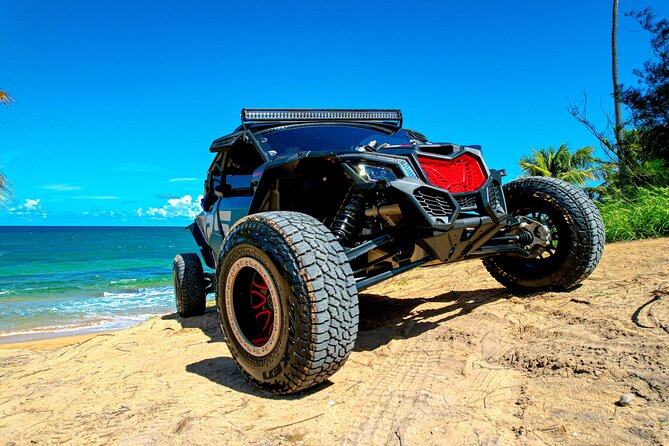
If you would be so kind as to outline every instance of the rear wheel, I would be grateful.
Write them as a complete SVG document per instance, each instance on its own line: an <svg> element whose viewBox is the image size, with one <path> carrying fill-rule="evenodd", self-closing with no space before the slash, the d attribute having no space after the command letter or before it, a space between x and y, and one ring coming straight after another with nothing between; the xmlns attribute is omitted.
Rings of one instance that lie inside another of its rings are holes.
<svg viewBox="0 0 669 446"><path fill-rule="evenodd" d="M292 393L308 388L325 380L341 367L351 352L357 335L358 315L357 293L351 269L343 250L330 231L309 215L291 212L268 212L250 215L239 221L230 231L223 245L218 273L217 304L226 341L235 361L252 382L262 389L281 394Z"/></svg>
<svg viewBox="0 0 669 446"><path fill-rule="evenodd" d="M206 299L205 282L202 264L197 254L191 253L185 254L178 254L173 261L173 278L176 300L177 312L180 316L185 318L204 314L206 307Z"/></svg>
<svg viewBox="0 0 669 446"><path fill-rule="evenodd" d="M573 288L581 283L596 267L603 253L605 238L603 222L596 206L581 189L555 178L545 177L529 177L513 181L503 186L509 214L519 216L525 216L540 223L550 232L551 242L539 257L529 258L503 255L484 259L483 263L494 278L509 289L520 292L530 292L543 289L562 291Z"/></svg>

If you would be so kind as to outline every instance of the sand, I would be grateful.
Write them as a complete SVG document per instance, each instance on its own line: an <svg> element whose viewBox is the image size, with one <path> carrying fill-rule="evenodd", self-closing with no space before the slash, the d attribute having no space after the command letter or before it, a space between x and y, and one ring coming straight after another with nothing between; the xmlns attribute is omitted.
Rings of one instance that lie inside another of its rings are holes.
<svg viewBox="0 0 669 446"><path fill-rule="evenodd" d="M101 333L99 332L91 332L82 334L76 333L66 336L48 336L48 333L44 333L42 337L38 339L18 342L0 343L0 350L51 350L75 344L79 344L92 338Z"/></svg>
<svg viewBox="0 0 669 446"><path fill-rule="evenodd" d="M355 350L343 368L323 385L297 396L277 397L253 389L237 369L219 333L217 316L213 308L201 317L183 320L171 313L126 330L52 344L21 343L0 348L0 445L71 444L163 445L220 444L283 445L366 444L417 445L442 444L669 444L669 253L669 239L608 245L600 266L580 288L570 293L545 292L525 297L512 295L499 286L477 261L411 271L371 289L361 297L361 327ZM625 407L616 404L623 392L635 395L630 405Z"/></svg>

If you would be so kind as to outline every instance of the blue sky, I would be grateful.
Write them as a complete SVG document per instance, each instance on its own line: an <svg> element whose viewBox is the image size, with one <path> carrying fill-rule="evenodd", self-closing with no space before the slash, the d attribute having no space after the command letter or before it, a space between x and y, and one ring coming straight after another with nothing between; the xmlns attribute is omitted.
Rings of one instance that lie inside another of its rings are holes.
<svg viewBox="0 0 669 446"><path fill-rule="evenodd" d="M597 143L564 109L569 100L578 100L587 91L591 118L604 126L602 110L610 111L610 1L447 1L229 2L117 1L113 2L0 0L3 22L0 32L0 86L16 98L15 105L0 109L0 166L12 183L15 201L0 211L0 225L183 225L189 222L211 158L209 143L238 125L241 107L315 107L402 108L406 126L424 132L431 140L482 145L488 164L518 176L517 160L531 149L568 142L574 148ZM633 84L632 70L649 57L648 37L632 19L620 17L620 81ZM620 0L621 13L651 5L660 16L669 17L669 3Z"/></svg>

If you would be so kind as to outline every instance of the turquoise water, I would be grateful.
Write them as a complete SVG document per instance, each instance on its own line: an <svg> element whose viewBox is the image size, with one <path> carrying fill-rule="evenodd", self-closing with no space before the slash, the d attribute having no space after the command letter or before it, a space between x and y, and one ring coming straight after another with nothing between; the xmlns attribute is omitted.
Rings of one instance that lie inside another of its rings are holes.
<svg viewBox="0 0 669 446"><path fill-rule="evenodd" d="M171 264L175 255L184 252L197 252L197 247L190 233L181 227L0 227L0 340L11 335L36 333L118 329L138 323L153 315L173 312L175 307L172 285Z"/></svg>

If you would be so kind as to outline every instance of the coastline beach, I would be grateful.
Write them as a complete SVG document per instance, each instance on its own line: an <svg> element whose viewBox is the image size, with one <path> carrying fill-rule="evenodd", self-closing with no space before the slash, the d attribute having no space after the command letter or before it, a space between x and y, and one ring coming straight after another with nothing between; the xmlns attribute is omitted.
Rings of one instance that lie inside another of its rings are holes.
<svg viewBox="0 0 669 446"><path fill-rule="evenodd" d="M222 338L215 309L210 306L204 316L183 319L170 312L122 330L95 335L19 343L0 347L0 439L13 444L109 444L128 445L221 443L233 445L398 444L462 444L661 444L669 442L669 427L666 422L669 354L663 329L669 321L667 301L652 297L666 292L667 257L652 254L669 250L669 238L607 245L601 265L581 287L569 293L542 293L517 297L498 286L477 261L414 270L369 289L360 299L360 329L355 348L347 363L325 383L305 393L280 397L261 392L251 386L236 366ZM617 406L621 393L634 395L629 406Z"/></svg>
<svg viewBox="0 0 669 446"><path fill-rule="evenodd" d="M597 446L620 445L669 446L669 1L625 2L292 1L9 1L2 2L0 97L0 446Z"/></svg>
<svg viewBox="0 0 669 446"><path fill-rule="evenodd" d="M0 343L0 350L26 350L33 351L57 349L71 345L79 344L93 338L98 335L104 333L98 332L83 333L79 332L69 335L64 335L57 333L50 332L48 336L39 338L31 337L29 338L18 335L15 337L9 337L9 342ZM107 334L112 332L103 332Z"/></svg>
<svg viewBox="0 0 669 446"><path fill-rule="evenodd" d="M0 231L0 345L5 343L119 330L142 322L153 316L164 314L174 309L171 263L176 253L197 251L197 247L183 227L13 227L1 226Z"/></svg>

